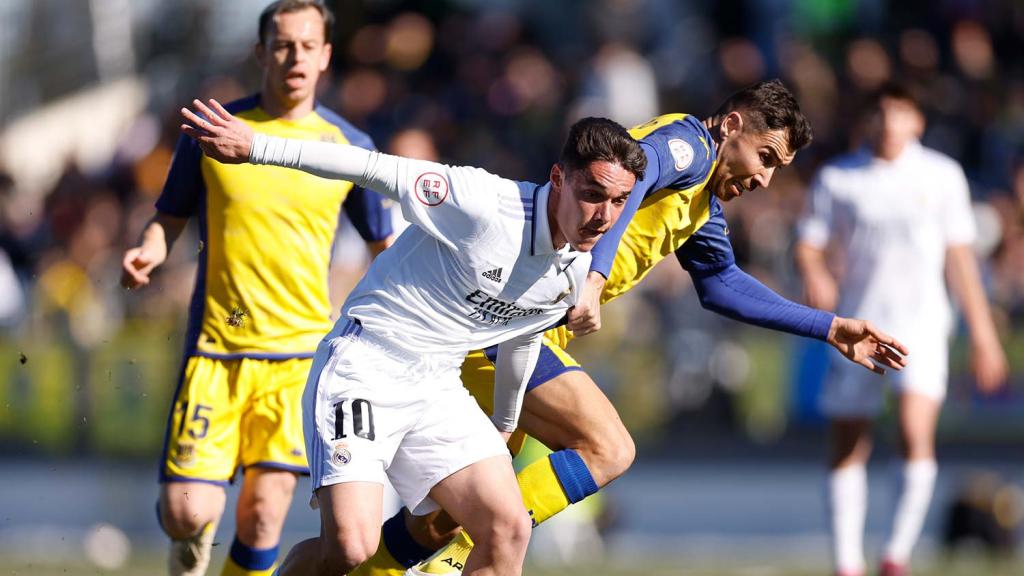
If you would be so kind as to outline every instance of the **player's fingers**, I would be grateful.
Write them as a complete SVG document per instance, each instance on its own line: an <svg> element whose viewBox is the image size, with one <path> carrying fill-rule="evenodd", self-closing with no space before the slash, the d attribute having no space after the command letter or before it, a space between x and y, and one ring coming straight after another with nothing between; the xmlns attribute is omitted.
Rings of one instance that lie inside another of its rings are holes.
<svg viewBox="0 0 1024 576"><path fill-rule="evenodd" d="M122 267L121 285L126 288L131 289L148 284L148 279L147 275L141 273L129 266Z"/></svg>
<svg viewBox="0 0 1024 576"><path fill-rule="evenodd" d="M188 125L194 128L196 128L208 134L214 130L214 126L208 122L208 121L197 115L187 108L182 108L181 111L182 116L186 119Z"/></svg>
<svg viewBox="0 0 1024 576"><path fill-rule="evenodd" d="M216 99L211 98L209 101L210 106L216 113L219 117L225 121L232 119L231 113L226 110Z"/></svg>
<svg viewBox="0 0 1024 576"><path fill-rule="evenodd" d="M198 99L193 99L193 105L199 113L207 119L212 126L223 126L225 123L222 118Z"/></svg>
<svg viewBox="0 0 1024 576"><path fill-rule="evenodd" d="M892 367L899 369L905 366L907 362L906 358L891 348L883 344L879 344L874 354L877 359L884 359L885 362Z"/></svg>
<svg viewBox="0 0 1024 576"><path fill-rule="evenodd" d="M880 342L898 351L903 354L909 354L909 349L895 338L884 332L878 329L868 322L865 322L865 331L868 333Z"/></svg>
<svg viewBox="0 0 1024 576"><path fill-rule="evenodd" d="M885 374L885 369L881 366L872 362L869 358L865 358L858 362L858 363L879 375Z"/></svg>
<svg viewBox="0 0 1024 576"><path fill-rule="evenodd" d="M205 134L189 124L182 124L179 129L183 133L195 140L197 140Z"/></svg>

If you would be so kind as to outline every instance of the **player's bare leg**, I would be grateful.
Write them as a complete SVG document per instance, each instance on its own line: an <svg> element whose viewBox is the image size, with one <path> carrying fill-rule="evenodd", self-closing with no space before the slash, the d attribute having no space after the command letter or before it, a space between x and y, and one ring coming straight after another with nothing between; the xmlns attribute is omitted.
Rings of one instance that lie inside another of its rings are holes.
<svg viewBox="0 0 1024 576"><path fill-rule="evenodd" d="M635 446L615 408L593 380L584 371L572 369L527 392L518 427L538 440L556 453L555 457L536 462L521 471L517 476L525 504L535 525L544 521L590 493L606 485L626 471L635 459ZM409 532L417 544L428 549L437 548L437 539L448 538L446 518L444 514L409 518ZM436 555L419 570L426 574L454 573L453 567L464 560L473 544L461 536ZM568 494L563 486L582 486L589 479L590 487ZM390 572L382 570L367 570L358 574L379 576ZM581 459L567 467L563 464L573 457Z"/></svg>
<svg viewBox="0 0 1024 576"><path fill-rule="evenodd" d="M899 495L889 537L886 544L881 572L883 576L906 574L913 547L919 536L928 511L937 474L937 466L935 456L935 432L941 404L937 399L914 392L904 392L899 398L899 424L903 461L898 472Z"/></svg>
<svg viewBox="0 0 1024 576"><path fill-rule="evenodd" d="M383 485L370 482L348 482L319 488L316 492L321 518L321 533L319 537L305 540L293 547L276 573L282 576L336 576L347 573L370 557L378 547L383 497Z"/></svg>
<svg viewBox="0 0 1024 576"><path fill-rule="evenodd" d="M221 576L247 576L270 573L277 558L280 536L297 481L296 474L288 471L258 467L250 467L246 470L236 510L236 534Z"/></svg>
<svg viewBox="0 0 1024 576"><path fill-rule="evenodd" d="M199 482L166 482L161 485L159 508L161 526L172 540L168 565L169 575L174 576L198 576L205 573L210 561L213 541L217 525L225 507L226 497L224 489L218 485Z"/></svg>
<svg viewBox="0 0 1024 576"><path fill-rule="evenodd" d="M632 464L635 458L635 447L632 438L611 402L586 372L578 370L564 373L530 391L525 397L519 427L553 451L573 449L582 457L595 483L601 488L622 475Z"/></svg>
<svg viewBox="0 0 1024 576"><path fill-rule="evenodd" d="M831 421L831 438L830 473L827 486L828 498L827 504L830 514L833 558L836 574L844 576L859 576L865 573L865 563L863 549L863 534L867 505L867 491L866 464L871 453L870 420L863 418L841 418Z"/></svg>
<svg viewBox="0 0 1024 576"><path fill-rule="evenodd" d="M475 463L454 473L437 484L430 492L430 497L441 506L463 527L475 544L465 563L464 574L478 576L515 576L521 574L531 530L531 522L524 508L515 475L507 456L495 456Z"/></svg>

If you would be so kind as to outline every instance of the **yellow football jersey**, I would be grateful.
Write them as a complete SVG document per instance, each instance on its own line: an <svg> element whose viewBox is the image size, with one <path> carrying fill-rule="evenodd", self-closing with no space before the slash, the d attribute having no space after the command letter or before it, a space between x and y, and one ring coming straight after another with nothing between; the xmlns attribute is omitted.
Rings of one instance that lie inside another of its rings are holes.
<svg viewBox="0 0 1024 576"><path fill-rule="evenodd" d="M197 216L200 236L199 267L190 311L187 354L218 358L271 358L312 357L321 338L331 329L328 275L331 254L342 206L363 237L369 241L384 239L391 234L391 215L383 197L344 181L325 179L301 171L271 166L225 165L205 156L191 138L181 137L165 187L157 205L158 211L181 217ZM258 94L231 104L226 108L259 132L284 137L347 143L375 150L372 139L320 105L299 121L273 118L260 108Z"/></svg>

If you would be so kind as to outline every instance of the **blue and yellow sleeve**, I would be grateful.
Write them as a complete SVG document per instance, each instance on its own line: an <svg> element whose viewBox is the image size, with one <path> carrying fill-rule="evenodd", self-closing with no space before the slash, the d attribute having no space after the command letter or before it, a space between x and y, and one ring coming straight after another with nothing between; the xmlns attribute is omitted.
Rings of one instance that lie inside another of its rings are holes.
<svg viewBox="0 0 1024 576"><path fill-rule="evenodd" d="M177 142L170 169L161 194L156 203L157 210L175 217L187 218L197 213L204 186L200 166L202 153L197 143L190 137L181 134Z"/></svg>

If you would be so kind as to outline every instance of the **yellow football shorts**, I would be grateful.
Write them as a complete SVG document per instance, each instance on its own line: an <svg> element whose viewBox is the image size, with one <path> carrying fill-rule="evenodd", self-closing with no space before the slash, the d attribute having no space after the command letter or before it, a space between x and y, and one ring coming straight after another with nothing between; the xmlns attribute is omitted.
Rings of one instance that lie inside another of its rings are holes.
<svg viewBox="0 0 1024 576"><path fill-rule="evenodd" d="M493 412L494 377L495 371L494 362L497 352L497 346L486 349L474 351L467 355L462 366L462 382L483 410L490 416ZM566 372L583 369L579 363L554 340L546 333L544 339L535 370L527 386L527 393L539 386ZM526 435L518 429L509 440L508 445L513 455L518 454L526 440Z"/></svg>
<svg viewBox="0 0 1024 576"><path fill-rule="evenodd" d="M312 359L300 358L277 360L244 358L227 360L192 356L188 360L169 415L160 481L201 481L225 484L232 479L238 467L256 466L308 473L304 443L301 401Z"/></svg>

